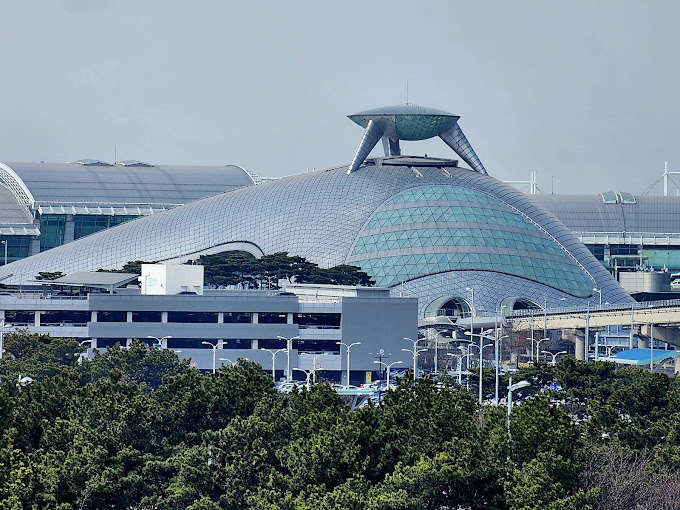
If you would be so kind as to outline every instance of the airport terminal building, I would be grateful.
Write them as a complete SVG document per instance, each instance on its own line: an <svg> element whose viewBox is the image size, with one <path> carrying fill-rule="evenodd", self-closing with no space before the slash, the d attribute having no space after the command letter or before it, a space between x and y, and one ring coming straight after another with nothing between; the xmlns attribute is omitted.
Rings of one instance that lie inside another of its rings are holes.
<svg viewBox="0 0 680 510"><path fill-rule="evenodd" d="M324 268L346 263L358 266L375 280L377 288L339 297L317 288L312 298L301 288L288 289L295 295L207 291L203 296L147 296L120 289L111 295L94 294L79 300L0 297L7 324L28 326L31 331L93 340L93 346L102 347L148 337L173 337L162 346L184 351L204 369L211 367L211 343L219 342L224 359L246 357L266 365L269 354L260 349L282 349L279 337L294 338L298 367L303 370L314 356L329 356L324 363L338 372L344 369L336 342L363 342L356 352L359 372L374 369L371 354L380 350L401 352L404 337L416 338L416 327L479 328L514 310L586 307L590 304L633 304L633 300L611 274L642 267L680 269L680 199L607 192L590 196L528 195L489 175L459 126L459 117L440 110L403 105L364 111L349 118L365 130L353 155L345 165L264 181L238 167L163 167L132 161L110 164L89 159L62 165L18 163L0 164L0 233L8 254L7 265L0 267L1 283L17 288L34 283L39 272L73 273L122 268L129 261L146 261L173 266L196 260L202 255L241 252L255 257L280 252L302 256ZM439 137L460 159L403 155L399 141L425 139ZM371 150L381 142L385 156L370 157ZM374 334L376 324L391 326ZM363 304L354 311L352 301Z"/></svg>
<svg viewBox="0 0 680 510"><path fill-rule="evenodd" d="M195 166L157 165L131 160L118 161L114 164L92 159L83 159L69 163L37 163L0 162L0 241L3 245L0 254L0 264L19 260L137 218L148 216L192 201L260 182L258 177L235 165L219 166Z"/></svg>
<svg viewBox="0 0 680 510"><path fill-rule="evenodd" d="M458 124L459 117L439 110L404 105L361 112L349 117L365 130L351 164L287 177L253 186L242 172L241 187L119 225L10 264L0 270L0 276L9 285L30 282L41 271L71 272L121 268L126 262L138 260L174 264L196 259L201 255L239 251L258 256L282 251L305 257L325 268L344 263L357 265L374 278L378 286L389 288L393 296L417 297L420 318L445 315L457 320L472 314L489 316L512 309L583 305L600 293L604 302L625 303L632 299L570 229L531 197L488 175ZM437 137L457 153L469 168L459 166L459 160L401 155L400 140L418 140ZM368 158L371 149L382 140L385 157Z"/></svg>

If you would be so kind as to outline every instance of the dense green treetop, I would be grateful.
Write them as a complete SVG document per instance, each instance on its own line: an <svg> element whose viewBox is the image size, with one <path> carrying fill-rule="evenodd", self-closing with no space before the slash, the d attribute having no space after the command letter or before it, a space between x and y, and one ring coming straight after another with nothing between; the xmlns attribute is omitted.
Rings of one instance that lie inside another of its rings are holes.
<svg viewBox="0 0 680 510"><path fill-rule="evenodd" d="M676 379L634 368L616 370L610 364L586 364L566 357L555 367L537 366L513 375L513 380L528 379L534 387L556 379L564 389L551 392L532 390L514 407L508 429L505 406L478 406L474 395L455 383L424 377L415 382L410 372L377 404L351 411L329 384L314 384L310 389L283 394L273 389L270 377L259 366L243 359L214 373L199 373L169 350L158 350L137 342L127 349L113 348L79 364L80 347L76 341L16 333L7 337L7 353L0 363L0 509L173 509L364 510L423 509L574 510L628 508L675 508L680 484L680 393ZM19 374L35 381L18 385Z"/></svg>
<svg viewBox="0 0 680 510"><path fill-rule="evenodd" d="M280 280L300 283L373 286L375 282L358 267L344 264L325 269L299 256L292 256L285 252L281 252L265 255L258 259L247 253L237 252L203 256L193 263L203 265L205 284L215 286L231 286L240 285L245 288L262 289L278 289ZM140 274L143 261L129 261L120 269L105 271ZM55 273L40 273L42 279L52 279L64 275Z"/></svg>

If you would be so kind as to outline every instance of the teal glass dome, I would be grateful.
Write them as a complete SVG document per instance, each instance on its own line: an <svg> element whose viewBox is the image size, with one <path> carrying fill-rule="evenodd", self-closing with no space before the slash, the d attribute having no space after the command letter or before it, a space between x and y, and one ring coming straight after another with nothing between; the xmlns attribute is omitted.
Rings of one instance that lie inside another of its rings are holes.
<svg viewBox="0 0 680 510"><path fill-rule="evenodd" d="M455 186L425 186L400 193L384 203L364 226L353 247L349 262L360 266L375 278L378 285L390 286L425 275L459 270L494 271L541 283L579 297L586 297L592 294L593 281L560 244L521 212L493 197L480 191Z"/></svg>

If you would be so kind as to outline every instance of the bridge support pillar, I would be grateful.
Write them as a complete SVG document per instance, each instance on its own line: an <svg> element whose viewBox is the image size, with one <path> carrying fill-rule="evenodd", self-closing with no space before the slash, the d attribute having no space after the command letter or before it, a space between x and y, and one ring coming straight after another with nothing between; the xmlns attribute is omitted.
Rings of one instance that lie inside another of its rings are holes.
<svg viewBox="0 0 680 510"><path fill-rule="evenodd" d="M572 342L575 344L575 356L577 360L586 360L586 350L585 331L577 329L573 329L571 330L562 330L562 335L564 340Z"/></svg>
<svg viewBox="0 0 680 510"><path fill-rule="evenodd" d="M674 360L674 372L676 375L680 373L680 357L676 357Z"/></svg>
<svg viewBox="0 0 680 510"><path fill-rule="evenodd" d="M649 348L649 340L647 337L639 336L637 340L637 347L640 348Z"/></svg>
<svg viewBox="0 0 680 510"><path fill-rule="evenodd" d="M680 328L674 327L654 325L653 328L653 337L655 341L659 341L678 346L680 346ZM641 326L641 334L647 337L651 337L652 333L652 327L646 324ZM648 348L648 345L644 346Z"/></svg>

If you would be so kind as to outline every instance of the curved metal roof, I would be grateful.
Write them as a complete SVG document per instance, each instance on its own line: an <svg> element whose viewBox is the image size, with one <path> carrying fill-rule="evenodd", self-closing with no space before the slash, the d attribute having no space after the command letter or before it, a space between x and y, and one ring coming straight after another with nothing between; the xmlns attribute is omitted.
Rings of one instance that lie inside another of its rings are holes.
<svg viewBox="0 0 680 510"><path fill-rule="evenodd" d="M158 261L183 261L200 255L239 249L258 254L285 251L303 256L325 267L345 263L350 257L355 240L377 209L397 194L409 189L432 185L457 186L487 193L524 215L545 232L591 277L605 299L611 302L626 302L631 299L581 242L552 215L523 193L487 175L461 168L440 168L438 160L432 159L432 166L419 165L416 173L410 166L394 165L392 158L375 158L371 167L346 175L347 166L296 175L214 196L109 229L0 268L0 276L12 274L8 284L31 280L40 271L61 271L65 273L120 267L131 260ZM583 301L552 287L512 275L502 275L492 270L467 270L467 277L489 282L487 310L494 310L494 303L490 302L493 289L543 302L544 296L558 301L563 297L570 303L577 304ZM447 277L434 274L422 277L444 282ZM463 271L451 271L443 275L463 275ZM478 224L487 223L480 215Z"/></svg>
<svg viewBox="0 0 680 510"><path fill-rule="evenodd" d="M680 233L680 198L676 197L652 196L635 196L635 203L628 203L613 200L609 203L605 203L602 195L549 195L531 195L531 199L544 207L562 221L568 228L577 233L585 232L620 233L649 233L664 234Z"/></svg>
<svg viewBox="0 0 680 510"><path fill-rule="evenodd" d="M32 206L54 204L88 203L97 204L154 204L173 205L182 204L219 193L254 184L254 179L243 169L235 165L217 166L144 165L71 163L5 162L4 166L12 170L1 175L1 179L19 178L18 182L7 183L11 189L28 190L33 200Z"/></svg>
<svg viewBox="0 0 680 510"><path fill-rule="evenodd" d="M0 224L4 226L7 225L20 225L24 226L33 224L33 217L32 215L26 206L18 202L11 190L0 184Z"/></svg>

